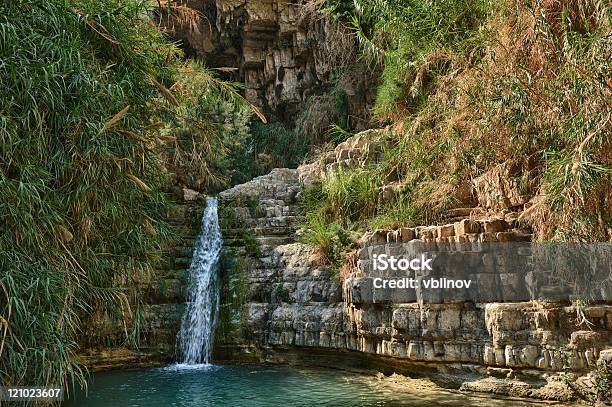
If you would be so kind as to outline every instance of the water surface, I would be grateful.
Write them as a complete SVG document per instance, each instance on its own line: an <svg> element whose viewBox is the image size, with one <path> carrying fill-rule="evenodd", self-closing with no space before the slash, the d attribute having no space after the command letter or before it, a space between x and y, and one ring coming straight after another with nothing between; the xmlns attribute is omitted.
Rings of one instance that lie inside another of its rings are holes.
<svg viewBox="0 0 612 407"><path fill-rule="evenodd" d="M88 398L81 394L63 404L67 407L188 407L227 406L255 407L262 406L323 406L336 407L351 406L464 407L480 406L485 407L524 407L543 406L543 404L516 400L493 399L488 395L468 395L457 392L394 382L389 379L334 370L242 365L238 366L210 366L197 368L161 368L97 373L92 377Z"/></svg>

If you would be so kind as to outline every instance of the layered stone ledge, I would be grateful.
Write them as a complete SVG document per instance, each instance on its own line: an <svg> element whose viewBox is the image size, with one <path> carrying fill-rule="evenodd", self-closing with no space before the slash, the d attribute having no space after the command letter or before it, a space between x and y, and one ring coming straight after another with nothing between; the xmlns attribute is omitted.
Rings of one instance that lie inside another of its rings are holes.
<svg viewBox="0 0 612 407"><path fill-rule="evenodd" d="M297 196L302 188L343 166L348 167L359 165L375 156L376 149L357 139L344 144L317 163L303 166L296 170L278 170L220 195L262 245L261 253L251 254L236 250L248 264L245 277L248 290L239 314L240 328L216 344L216 360L327 365L337 367L368 366L373 369L441 377L452 387L544 398L570 399L572 393L559 377L568 378L586 388L593 388L593 368L607 358L612 348L612 305L575 306L568 302L541 301L496 303L468 301L428 303L385 296L380 302L357 297L354 282L370 273L368 266L378 246L418 241L443 245L506 242L530 242L531 234L516 221L516 214L509 211L492 218L485 210L455 210L461 218L449 224L372 231L361 237L357 251L343 269L343 277L323 264L314 249L296 241L295 234L299 214ZM241 201L246 195L251 201L248 206ZM282 233L275 229L273 225L282 225ZM329 363L318 354L328 355ZM482 216L469 216L476 211Z"/></svg>

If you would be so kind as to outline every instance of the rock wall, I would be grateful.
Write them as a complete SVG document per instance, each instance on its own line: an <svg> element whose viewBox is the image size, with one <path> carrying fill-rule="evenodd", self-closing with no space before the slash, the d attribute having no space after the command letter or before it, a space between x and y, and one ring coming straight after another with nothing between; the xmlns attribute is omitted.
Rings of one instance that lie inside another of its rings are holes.
<svg viewBox="0 0 612 407"><path fill-rule="evenodd" d="M318 13L317 1L253 0L180 0L166 3L158 10L161 22L175 39L179 40L190 55L206 61L207 66L221 69L221 73L231 79L244 83L246 99L267 114L271 114L280 120L293 125L296 119L295 114L301 110L310 110L309 114L315 114L326 123L314 123L319 127L327 129L333 122L334 101L327 97L316 97L328 93L333 86L337 86L346 96L346 113L352 128L364 129L369 120L368 106L373 102L373 77L364 69L356 69L357 45L353 36L343 26ZM338 75L347 69L351 71L350 75Z"/></svg>
<svg viewBox="0 0 612 407"><path fill-rule="evenodd" d="M520 229L512 213L497 218L472 216L444 225L372 231L362 238L356 251L345 266L342 278L320 262L315 250L296 241L298 198L302 187L340 166L358 165L364 158L375 154L376 132L370 132L347 141L316 164L303 166L296 170L276 169L267 175L220 193L226 212L232 214L234 224L248 230L259 244L258 250L245 251L243 240L232 238L236 230L226 228L228 255L243 259L241 300L223 312L231 312L232 328L219 337L216 348L216 360L291 362L366 367L416 375L422 374L437 375L446 386L542 398L572 399L574 393L567 381L580 384L580 389L593 389L595 380L590 370L612 353L612 305L598 305L578 309L568 303L543 302L487 303L462 302L431 304L393 299L391 295L377 301L374 293L365 293L358 282L367 276L376 245L417 240L428 242L464 242L525 241L531 238L529 231ZM238 294L231 289L224 290L224 306ZM577 320L579 315L592 323L588 327ZM486 214L486 209L469 212ZM226 270L226 281L232 270Z"/></svg>
<svg viewBox="0 0 612 407"><path fill-rule="evenodd" d="M568 304L553 302L534 302L494 303L464 302L454 298L430 297L425 305L422 301L408 301L397 294L397 290L387 288L373 289L370 280L373 272L371 263L374 255L397 248L397 241L414 242L419 241L443 244L454 242L524 241L529 235L500 219L494 219L479 222L467 220L447 225L423 228L405 228L395 231L378 231L365 235L356 254L357 264L344 281L344 296L350 320L355 322L363 344L358 350L413 360L468 363L500 368L526 368L552 371L567 370L580 371L594 367L601 351L612 346L612 305L598 305L579 309ZM512 275L514 264L495 263L494 272L498 277ZM490 291L502 291L512 287L512 282L508 281L500 287L491 287ZM577 323L578 311L582 312L591 325ZM500 294L511 297L512 292ZM486 293L480 293L480 297L486 297Z"/></svg>

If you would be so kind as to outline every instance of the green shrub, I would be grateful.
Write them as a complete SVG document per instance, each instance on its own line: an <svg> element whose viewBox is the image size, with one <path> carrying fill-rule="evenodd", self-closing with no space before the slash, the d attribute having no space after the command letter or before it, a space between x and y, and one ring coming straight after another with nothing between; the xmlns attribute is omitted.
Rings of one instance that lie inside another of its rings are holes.
<svg viewBox="0 0 612 407"><path fill-rule="evenodd" d="M594 368L595 386L596 396L596 400L605 403L609 403L612 399L612 367L610 363L602 362L598 362Z"/></svg>
<svg viewBox="0 0 612 407"><path fill-rule="evenodd" d="M286 289L282 283L278 283L276 287L275 292L275 299L277 303L289 302L290 296L289 291Z"/></svg>
<svg viewBox="0 0 612 407"><path fill-rule="evenodd" d="M305 229L299 240L304 243L316 248L323 261L335 270L339 269L343 263L346 250L353 243L354 239L349 230L345 229L339 222L331 221L323 217L317 216L313 214L306 215L306 220L303 225Z"/></svg>
<svg viewBox="0 0 612 407"><path fill-rule="evenodd" d="M312 185L303 191L300 198L300 206L303 217L302 225L303 233L300 237L300 241L317 248L322 259L335 269L339 269L344 259L345 250L356 240L356 235L365 224L367 220L375 214L376 206L376 191L365 172L339 171L322 183Z"/></svg>
<svg viewBox="0 0 612 407"><path fill-rule="evenodd" d="M399 0L355 0L355 9L351 20L365 56L383 65L382 84L378 87L375 111L380 117L399 117L403 112L412 111L425 102L435 78L446 72L449 67L447 60L451 53L472 53L476 44L480 44L482 40L481 32L491 7L489 0L436 0L432 1L418 0L403 1Z"/></svg>
<svg viewBox="0 0 612 407"><path fill-rule="evenodd" d="M413 205L408 197L399 197L381 208L379 215L372 219L369 225L369 228L374 229L395 229L401 227L412 226L416 226L422 223L424 208L420 208Z"/></svg>
<svg viewBox="0 0 612 407"><path fill-rule="evenodd" d="M251 137L249 128L252 112L238 93L241 89L238 85L222 82L196 62L190 61L181 68L182 78L172 86L178 105L169 111L161 118L169 124L166 134L174 140L167 152L165 161L175 175L178 183L193 189L214 191L226 188L242 178L238 169L245 160L244 147Z"/></svg>
<svg viewBox="0 0 612 407"><path fill-rule="evenodd" d="M326 215L331 219L337 220L345 225L351 222L356 222L373 217L376 213L378 193L378 186L375 178L372 173L362 170L338 170L330 175L322 185L322 192L325 197L326 203Z"/></svg>
<svg viewBox="0 0 612 407"><path fill-rule="evenodd" d="M257 176L267 173L273 168L282 167L294 168L298 166L306 155L307 149L306 141L297 137L296 133L279 122L269 123L264 123L257 121L251 121L249 137L232 153L232 164L234 169L232 183L245 182Z"/></svg>

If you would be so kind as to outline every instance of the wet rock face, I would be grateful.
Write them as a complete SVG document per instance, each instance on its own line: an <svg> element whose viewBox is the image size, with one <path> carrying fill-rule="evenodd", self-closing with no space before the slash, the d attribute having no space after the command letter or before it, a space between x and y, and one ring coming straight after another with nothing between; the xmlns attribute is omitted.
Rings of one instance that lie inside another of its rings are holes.
<svg viewBox="0 0 612 407"><path fill-rule="evenodd" d="M272 113L283 122L294 123L297 110L307 107L302 104L312 96L325 94L332 85L333 75L340 69L351 66L356 59L358 48L353 36L340 25L319 14L302 0L178 0L157 10L162 23L172 36L181 42L188 53L206 61L207 66L220 69L232 79L244 83L246 99L267 114ZM367 74L346 77L338 83L346 95L347 110L353 121L368 116L367 107L374 99L367 82L373 80ZM325 107L329 110L334 108L323 103L314 103L309 109ZM359 128L359 123L352 123L353 128Z"/></svg>

